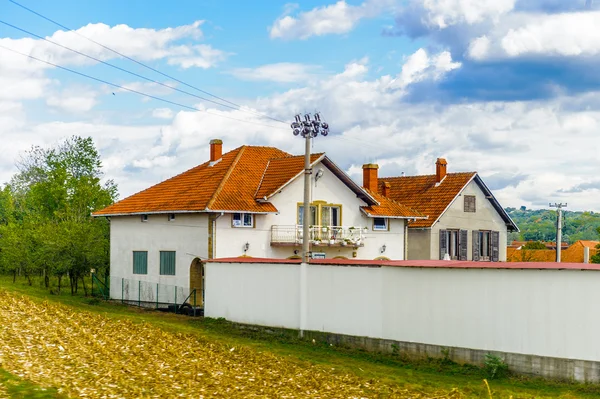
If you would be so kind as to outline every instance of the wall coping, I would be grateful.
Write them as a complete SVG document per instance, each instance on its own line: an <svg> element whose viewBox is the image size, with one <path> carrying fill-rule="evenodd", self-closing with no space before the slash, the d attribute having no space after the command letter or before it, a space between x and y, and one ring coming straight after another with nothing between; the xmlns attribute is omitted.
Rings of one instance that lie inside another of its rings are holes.
<svg viewBox="0 0 600 399"><path fill-rule="evenodd" d="M544 262L487 262L465 261L425 260L375 260L353 259L312 259L309 264L316 265L343 266L348 267L390 267L423 268L466 269L521 269L544 270L579 270L600 271L600 264L568 263ZM205 263L229 263L252 264L286 264L295 265L301 263L301 259L286 259L264 258L240 257L230 257L228 258L223 258L204 260Z"/></svg>

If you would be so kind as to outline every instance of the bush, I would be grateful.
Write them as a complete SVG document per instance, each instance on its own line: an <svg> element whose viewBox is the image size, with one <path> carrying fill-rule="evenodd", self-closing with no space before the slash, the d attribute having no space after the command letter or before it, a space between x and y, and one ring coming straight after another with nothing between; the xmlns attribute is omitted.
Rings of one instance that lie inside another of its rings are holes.
<svg viewBox="0 0 600 399"><path fill-rule="evenodd" d="M505 377L508 373L508 366L503 359L498 356L488 353L485 357L484 365L484 369L489 379L500 378Z"/></svg>

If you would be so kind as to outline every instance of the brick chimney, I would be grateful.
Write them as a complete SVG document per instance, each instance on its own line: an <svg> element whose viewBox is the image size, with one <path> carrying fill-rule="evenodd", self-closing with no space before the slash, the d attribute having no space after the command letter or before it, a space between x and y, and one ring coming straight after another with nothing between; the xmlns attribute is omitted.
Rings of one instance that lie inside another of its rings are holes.
<svg viewBox="0 0 600 399"><path fill-rule="evenodd" d="M440 183L444 178L446 175L447 171L447 161L443 158L438 158L436 162L436 183Z"/></svg>
<svg viewBox="0 0 600 399"><path fill-rule="evenodd" d="M362 168L363 168L363 187L373 192L377 192L378 184L378 170L379 166L376 164L364 164Z"/></svg>
<svg viewBox="0 0 600 399"><path fill-rule="evenodd" d="M388 197L390 197L389 196L391 192L391 184L388 182L383 182L382 191L382 195Z"/></svg>
<svg viewBox="0 0 600 399"><path fill-rule="evenodd" d="M218 139L214 139L210 141L210 162L215 162L221 159L222 155L222 140Z"/></svg>

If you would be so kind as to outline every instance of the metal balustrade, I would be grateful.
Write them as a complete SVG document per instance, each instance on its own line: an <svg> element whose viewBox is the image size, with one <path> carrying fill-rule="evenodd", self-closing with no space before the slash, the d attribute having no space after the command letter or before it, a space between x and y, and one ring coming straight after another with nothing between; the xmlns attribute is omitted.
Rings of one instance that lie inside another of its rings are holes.
<svg viewBox="0 0 600 399"><path fill-rule="evenodd" d="M364 229L360 227L330 226L310 226L309 233L309 238L312 245L335 246L342 246L359 247L364 245ZM280 245L283 246L289 245L298 246L302 245L303 231L302 225L273 225L271 228L271 245L276 246Z"/></svg>

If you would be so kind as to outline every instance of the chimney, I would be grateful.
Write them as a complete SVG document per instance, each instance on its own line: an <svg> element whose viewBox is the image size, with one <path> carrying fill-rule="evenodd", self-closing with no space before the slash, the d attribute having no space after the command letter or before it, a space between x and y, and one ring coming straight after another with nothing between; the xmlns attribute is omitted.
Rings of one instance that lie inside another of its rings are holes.
<svg viewBox="0 0 600 399"><path fill-rule="evenodd" d="M378 170L379 166L376 164L366 164L362 166L363 170L363 187L373 192L377 193L378 181Z"/></svg>
<svg viewBox="0 0 600 399"><path fill-rule="evenodd" d="M383 196L388 197L390 197L389 196L391 192L391 184L388 182L383 182L382 193Z"/></svg>
<svg viewBox="0 0 600 399"><path fill-rule="evenodd" d="M441 183L441 182L444 178L446 175L447 161L443 158L438 158L436 162L436 183Z"/></svg>
<svg viewBox="0 0 600 399"><path fill-rule="evenodd" d="M217 161L221 159L222 155L222 140L218 139L214 139L210 141L210 162L212 163Z"/></svg>

